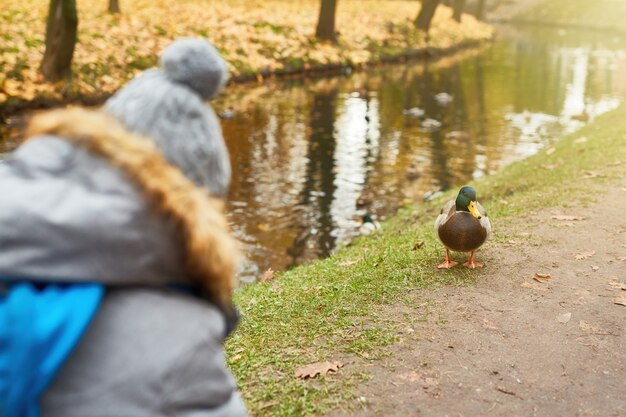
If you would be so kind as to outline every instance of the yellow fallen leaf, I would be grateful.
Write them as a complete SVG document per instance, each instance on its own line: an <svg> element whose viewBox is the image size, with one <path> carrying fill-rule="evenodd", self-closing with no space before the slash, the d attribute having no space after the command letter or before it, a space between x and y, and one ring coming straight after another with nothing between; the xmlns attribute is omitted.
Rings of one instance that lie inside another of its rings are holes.
<svg viewBox="0 0 626 417"><path fill-rule="evenodd" d="M343 362L335 361L325 361L323 362L318 362L297 368L295 371L295 376L303 379L316 377L318 375L324 375L329 372L337 372L338 369L344 366Z"/></svg>
<svg viewBox="0 0 626 417"><path fill-rule="evenodd" d="M266 270L260 278L260 281L263 282L267 282L273 280L275 277L275 272L272 268L268 268L268 270Z"/></svg>
<svg viewBox="0 0 626 417"><path fill-rule="evenodd" d="M572 221L583 220L586 218L582 216L561 215L555 215L551 217L553 218L551 219L562 221Z"/></svg>
<svg viewBox="0 0 626 417"><path fill-rule="evenodd" d="M534 280L540 282L546 282L550 280L551 279L551 275L549 274L539 273L535 273L535 274L533 277Z"/></svg>
<svg viewBox="0 0 626 417"><path fill-rule="evenodd" d="M578 260L583 260L588 258L592 256L596 253L595 249L594 251L581 252L581 253L575 255L575 259Z"/></svg>

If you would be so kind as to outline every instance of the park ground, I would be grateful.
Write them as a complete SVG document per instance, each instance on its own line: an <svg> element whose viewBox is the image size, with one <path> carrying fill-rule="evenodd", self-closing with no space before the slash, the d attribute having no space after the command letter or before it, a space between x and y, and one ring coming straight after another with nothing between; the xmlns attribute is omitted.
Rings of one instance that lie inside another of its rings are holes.
<svg viewBox="0 0 626 417"><path fill-rule="evenodd" d="M107 0L85 4L78 2L79 29L73 64L73 78L53 84L43 82L39 72L39 66L44 53L45 25L48 2L37 0L4 0L0 20L0 107L11 108L72 101L97 102L110 95L136 74L156 65L159 53L174 39L182 37L200 37L210 40L220 51L229 65L234 81L260 80L268 76L362 67L367 64L396 59L406 56L441 53L490 40L493 34L492 27L464 14L461 24L454 21L450 7L440 6L433 20L429 38L414 27L413 22L420 9L420 2L405 0L341 0L336 11L337 44L317 41L314 35L319 9L319 0L253 0L244 2L237 0L182 0L178 2L146 0L121 2L122 14L113 15L106 12Z"/></svg>
<svg viewBox="0 0 626 417"><path fill-rule="evenodd" d="M621 107L529 158L473 183L494 225L494 235L478 254L487 267L473 271L459 266L448 271L436 270L444 253L431 228L440 206L457 192L453 189L436 201L407 207L384 225L381 233L359 239L330 258L288 271L267 282L244 288L236 295L244 320L227 345L229 361L252 415L283 416L303 415L428 416L520 415L619 416L626 411L626 334L624 324L626 309L626 165L626 107ZM304 379L295 375L314 363L322 375ZM320 361L333 363L338 371L325 373Z"/></svg>

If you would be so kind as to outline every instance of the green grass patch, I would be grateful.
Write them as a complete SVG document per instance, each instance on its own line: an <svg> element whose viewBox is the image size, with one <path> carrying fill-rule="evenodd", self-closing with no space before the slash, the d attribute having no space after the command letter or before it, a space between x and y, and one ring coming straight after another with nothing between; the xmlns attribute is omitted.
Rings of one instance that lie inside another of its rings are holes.
<svg viewBox="0 0 626 417"><path fill-rule="evenodd" d="M375 360L387 355L384 347L397 341L397 323L379 314L383 306L417 302L406 294L412 288L432 288L443 285L469 285L480 279L482 272L460 268L441 272L435 267L443 259L443 251L433 232L433 222L443 202L456 194L457 190L451 190L437 200L403 209L396 217L385 223L381 233L359 239L329 258L282 273L274 281L245 287L236 294L236 302L244 313L241 325L227 343L230 365L238 381L247 405L254 414L273 416L307 416L324 414L340 402L353 398L354 385L368 376L351 373L348 365L337 374L314 380L299 380L294 375L295 368L314 362L349 357ZM549 154L545 151L505 168L501 173L481 179L473 183L494 224L495 235L488 245L494 245L519 236L524 230L522 218L531 214L553 206L572 207L587 204L598 196L593 190L595 182L623 178L626 158L626 106L622 106L575 133L557 142ZM585 179L585 170L601 172L602 177ZM416 242L425 242L420 250L412 250ZM583 136L588 139L583 142L574 140Z"/></svg>

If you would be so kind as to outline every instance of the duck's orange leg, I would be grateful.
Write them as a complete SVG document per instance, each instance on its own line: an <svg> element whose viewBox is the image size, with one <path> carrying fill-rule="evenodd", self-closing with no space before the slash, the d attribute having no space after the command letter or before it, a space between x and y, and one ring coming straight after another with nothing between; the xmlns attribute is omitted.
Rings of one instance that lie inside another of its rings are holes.
<svg viewBox="0 0 626 417"><path fill-rule="evenodd" d="M470 259L462 265L471 269L480 268L484 267L484 264L479 262L475 261L474 256L475 252L473 250L470 255Z"/></svg>
<svg viewBox="0 0 626 417"><path fill-rule="evenodd" d="M458 264L458 262L456 262L450 259L449 254L449 250L446 246L445 259L446 260L442 263L438 265L438 269L448 269Z"/></svg>

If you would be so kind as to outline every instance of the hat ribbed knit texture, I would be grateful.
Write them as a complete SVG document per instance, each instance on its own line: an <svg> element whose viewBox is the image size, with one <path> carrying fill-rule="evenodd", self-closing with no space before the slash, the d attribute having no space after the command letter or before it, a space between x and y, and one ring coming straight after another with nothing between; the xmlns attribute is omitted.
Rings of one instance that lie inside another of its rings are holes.
<svg viewBox="0 0 626 417"><path fill-rule="evenodd" d="M231 174L228 155L223 139L219 120L210 106L202 100L212 98L218 94L228 79L228 70L226 64L214 47L203 40L189 39L177 41L166 48L161 57L162 68L149 70L132 80L106 102L105 111L117 118L132 132L152 138L170 163L179 167L187 177L198 185L208 188L211 194L222 196L227 192Z"/></svg>

